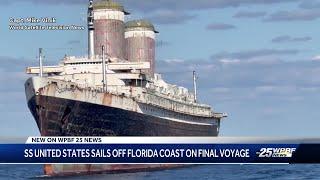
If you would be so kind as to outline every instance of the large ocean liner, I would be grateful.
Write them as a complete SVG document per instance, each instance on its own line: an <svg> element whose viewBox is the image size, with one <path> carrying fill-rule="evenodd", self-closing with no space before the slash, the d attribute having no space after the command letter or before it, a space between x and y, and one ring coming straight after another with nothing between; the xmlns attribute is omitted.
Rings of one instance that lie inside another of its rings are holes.
<svg viewBox="0 0 320 180"><path fill-rule="evenodd" d="M90 0L88 10L88 56L82 57L65 56L57 66L43 66L42 48L39 52L39 67L27 67L27 73L37 75L28 79L25 84L26 96L29 108L36 122L42 136L218 136L221 120L227 114L214 112L210 106L197 103L196 78L194 74L194 91L190 92L185 88L166 83L159 74L155 73L156 28L147 20L137 20L125 22L125 15L129 14L121 4L108 0L94 1ZM45 175L56 175L80 173L108 172L166 168L171 167L170 165L45 165Z"/></svg>

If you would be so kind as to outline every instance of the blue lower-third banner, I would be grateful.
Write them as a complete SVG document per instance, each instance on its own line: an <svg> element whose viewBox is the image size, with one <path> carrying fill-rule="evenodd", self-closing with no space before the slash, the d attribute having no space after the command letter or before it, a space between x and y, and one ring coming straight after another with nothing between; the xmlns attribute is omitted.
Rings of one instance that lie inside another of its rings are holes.
<svg viewBox="0 0 320 180"><path fill-rule="evenodd" d="M0 144L0 163L5 164L18 164L22 163L31 164L52 163L56 164L58 163L105 164L163 164L212 164L237 163L241 164L262 163L320 163L320 144Z"/></svg>

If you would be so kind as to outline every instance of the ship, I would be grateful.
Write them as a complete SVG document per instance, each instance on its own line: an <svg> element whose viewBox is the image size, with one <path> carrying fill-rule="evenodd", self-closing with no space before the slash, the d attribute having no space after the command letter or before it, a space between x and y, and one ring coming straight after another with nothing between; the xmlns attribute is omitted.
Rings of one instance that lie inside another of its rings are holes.
<svg viewBox="0 0 320 180"><path fill-rule="evenodd" d="M159 33L151 22L146 20L133 20L125 22L125 16L131 14L119 3L110 0L90 1L88 7L88 54L82 57L64 56L57 66L43 66L43 51L40 47L38 57L39 67L26 67L26 73L33 75L25 83L25 91L28 106L35 120L41 136L187 136L219 136L220 121L228 115L224 113L215 112L211 106L199 103L197 99L197 77L193 71L193 92L186 88L167 83L160 74L156 73L155 61L156 41L156 34ZM50 176L55 176L112 172L127 172L162 169L177 167L181 165L57 165L49 164L44 166L44 174Z"/></svg>

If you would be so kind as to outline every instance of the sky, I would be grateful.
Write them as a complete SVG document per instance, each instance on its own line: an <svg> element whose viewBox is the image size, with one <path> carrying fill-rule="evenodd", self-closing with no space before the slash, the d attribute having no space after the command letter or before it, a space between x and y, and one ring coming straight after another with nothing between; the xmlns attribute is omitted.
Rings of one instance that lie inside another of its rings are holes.
<svg viewBox="0 0 320 180"><path fill-rule="evenodd" d="M265 136L298 137L319 137L320 115L320 52L319 46L320 38L320 0L166 0L119 0L131 14L125 18L129 20L145 18L152 21L160 33L157 37L157 51L156 56L157 70L168 82L192 88L192 71L196 69L198 76L199 98L202 103L209 104L213 107L215 111L228 113L229 117L223 120L221 127L221 136ZM39 18L46 17L55 17L58 25L74 25L86 27L87 0L3 0L0 5L0 40L0 103L0 136L8 136L21 137L35 135L39 135L38 130L32 116L27 107L24 91L24 83L29 76L24 73L27 66L37 65L37 52L40 47L44 48L45 60L46 65L57 64L65 54L79 56L86 55L87 49L87 30L71 30L67 31L55 30L23 31L9 30L10 19L33 17Z"/></svg>

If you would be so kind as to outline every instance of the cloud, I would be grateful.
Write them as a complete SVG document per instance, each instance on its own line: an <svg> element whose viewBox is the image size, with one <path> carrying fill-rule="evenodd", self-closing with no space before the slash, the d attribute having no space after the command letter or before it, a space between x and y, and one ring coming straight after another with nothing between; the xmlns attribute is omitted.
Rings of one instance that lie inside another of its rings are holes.
<svg viewBox="0 0 320 180"><path fill-rule="evenodd" d="M0 69L0 111L3 121L3 126L1 126L1 130L0 135L10 134L14 131L16 136L26 136L32 134L37 135L37 129L31 114L27 107L24 85L25 81L31 76L25 74L25 69L27 65L36 65L36 60L31 60L23 58L19 58L7 57L2 56L0 59L1 66ZM20 128L16 125L18 124L24 128Z"/></svg>
<svg viewBox="0 0 320 180"><path fill-rule="evenodd" d="M270 56L275 56L290 55L294 55L299 53L299 50L291 49L285 49L281 50L277 49L261 49L259 50L252 50L235 52L229 53L231 52L224 52L218 53L212 56L211 59L251 59L259 57Z"/></svg>
<svg viewBox="0 0 320 180"><path fill-rule="evenodd" d="M219 61L223 64L237 64L241 63L241 60L237 59L220 59Z"/></svg>
<svg viewBox="0 0 320 180"><path fill-rule="evenodd" d="M234 26L234 25L222 23L213 23L206 26L207 31L208 30L229 30L237 28Z"/></svg>
<svg viewBox="0 0 320 180"><path fill-rule="evenodd" d="M218 87L214 88L213 88L209 90L211 93L216 93L223 94L228 93L232 90L230 88Z"/></svg>
<svg viewBox="0 0 320 180"><path fill-rule="evenodd" d="M318 56L314 56L312 59L312 60L319 61L320 61L320 55L316 55Z"/></svg>
<svg viewBox="0 0 320 180"><path fill-rule="evenodd" d="M247 61L243 60L233 64L226 64L222 61L202 60L183 60L168 61L158 61L158 72L162 72L165 79L173 83L187 87L192 88L192 71L194 70L198 71L200 92L217 93L220 97L216 97L223 102L228 101L236 101L246 99L273 98L285 101L290 101L299 99L298 97L306 93L311 94L320 93L320 78L318 75L320 72L320 61L303 60L299 61L291 61L266 59L258 61ZM274 62L273 64L261 63L261 61L270 61Z"/></svg>
<svg viewBox="0 0 320 180"><path fill-rule="evenodd" d="M195 18L197 16L195 15L190 15L190 14L178 11L179 12L168 10L160 10L152 13L152 15L147 16L147 19L149 19L153 22L157 24L167 24L165 25L172 24L181 24L191 20Z"/></svg>
<svg viewBox="0 0 320 180"><path fill-rule="evenodd" d="M286 11L280 11L272 14L267 18L263 21L268 22L274 22L293 21L311 21L320 18L320 11L318 10L304 10L298 9L300 10Z"/></svg>
<svg viewBox="0 0 320 180"><path fill-rule="evenodd" d="M147 18L155 21L155 23L162 24L181 24L186 22L191 19L196 18L192 11L206 10L213 9L236 7L246 6L253 5L265 5L286 3L299 2L300 0L241 0L190 0L186 1L180 0L176 1L168 0L159 0L156 2L148 0L116 0L124 5L125 9L132 13L139 12L144 13ZM81 5L85 6L89 2L86 0L26 0L22 0L10 1L6 0L6 1L0 4L5 5L17 3L26 2L43 5Z"/></svg>
<svg viewBox="0 0 320 180"><path fill-rule="evenodd" d="M24 72L26 67L29 65L34 65L36 64L36 60L33 61L28 59L22 58L16 58L10 57L0 56L0 64L1 62L0 70L2 70L4 72L22 71Z"/></svg>
<svg viewBox="0 0 320 180"><path fill-rule="evenodd" d="M309 9L316 9L320 8L320 1L312 0L308 0L306 1L302 1L302 2L299 6L300 8Z"/></svg>
<svg viewBox="0 0 320 180"><path fill-rule="evenodd" d="M301 0L245 0L190 0L186 1L180 0L175 1L169 0L158 0L156 3L152 1L148 0L138 0L134 1L130 0L123 0L120 2L122 2L128 7L132 7L137 10L139 10L145 12L150 12L161 9L169 9L177 11L198 10L204 10L218 8L222 8L237 7L249 5L265 5L274 4L287 3L298 2Z"/></svg>
<svg viewBox="0 0 320 180"><path fill-rule="evenodd" d="M81 43L81 41L79 40L71 40L66 43L69 45L77 45Z"/></svg>
<svg viewBox="0 0 320 180"><path fill-rule="evenodd" d="M285 60L287 55L294 55L300 51L295 50L247 50L249 51L224 53L234 58L223 58L224 56L217 56L213 59L205 60L198 59L188 60L179 59L175 60L158 61L157 72L163 73L164 78L172 83L187 87L192 90L192 71L196 70L200 79L198 81L200 94L202 102L220 104L247 104L244 102L250 102L250 104L256 102L261 105L261 102L266 101L275 103L284 102L288 103L304 101L307 98L320 93L320 78L318 75L320 72L320 61L305 60L295 61L291 61Z"/></svg>
<svg viewBox="0 0 320 180"><path fill-rule="evenodd" d="M312 39L312 38L307 36L303 37L293 37L286 35L282 36L275 37L274 39L272 39L273 44L274 43L289 43L302 42L311 41Z"/></svg>
<svg viewBox="0 0 320 180"><path fill-rule="evenodd" d="M156 46L159 47L164 47L169 46L172 44L170 42L161 40L157 40L156 42Z"/></svg>
<svg viewBox="0 0 320 180"><path fill-rule="evenodd" d="M288 93L293 93L297 91L298 90L296 86L282 86L276 85L278 86L269 85L265 85L263 86L259 86L255 87L255 92L261 94L282 94L284 95Z"/></svg>
<svg viewBox="0 0 320 180"><path fill-rule="evenodd" d="M175 1L169 0L159 0L155 3L154 1L146 0L134 0L136 1L128 0L117 0L121 3L126 7L133 10L137 10L143 12L150 12L159 10L168 9L177 11L198 10L204 10L216 8L222 8L237 7L251 5L268 5L273 4L290 3L299 2L302 0L190 0L186 1L180 0ZM28 0L20 0L12 1L6 0L0 5L6 5L10 3L29 2L37 4L47 4L51 5L64 4L86 4L89 2L86 0Z"/></svg>
<svg viewBox="0 0 320 180"><path fill-rule="evenodd" d="M4 2L2 2L0 6L3 5L7 5L11 4L25 2L23 3L27 2L37 4L53 5L64 4L72 5L83 4L87 4L88 2L88 0L17 0L13 1L9 0L4 0Z"/></svg>
<svg viewBox="0 0 320 180"><path fill-rule="evenodd" d="M249 11L241 11L237 13L232 17L237 18L254 18L263 17L267 14L266 12L256 11L257 12Z"/></svg>
<svg viewBox="0 0 320 180"><path fill-rule="evenodd" d="M0 63L2 64L0 68L0 84L2 84L2 86L0 86L0 93L14 92L18 90L23 90L24 82L29 76L25 73L25 68L29 65L35 65L37 61L33 61L22 58L2 57L0 57Z"/></svg>
<svg viewBox="0 0 320 180"><path fill-rule="evenodd" d="M247 7L251 5L269 5L276 4L291 3L300 2L300 0L190 0L186 1L180 0L176 1L168 0L159 0L155 3L154 1L146 0L134 0L136 1L128 0L120 0L128 10L134 14L136 11L141 12L147 15L148 19L154 20L160 24L181 24L193 19L197 15L191 14L197 11L208 10L212 9L231 8L235 8L245 6ZM255 12L255 14L243 13L238 16L242 17L246 16L247 18L255 16L263 16L263 12ZM222 30L235 28L232 25L230 26L220 26L211 28L214 30ZM154 12L158 12L164 11L175 12L167 15L154 15ZM174 14L178 14L176 18Z"/></svg>

